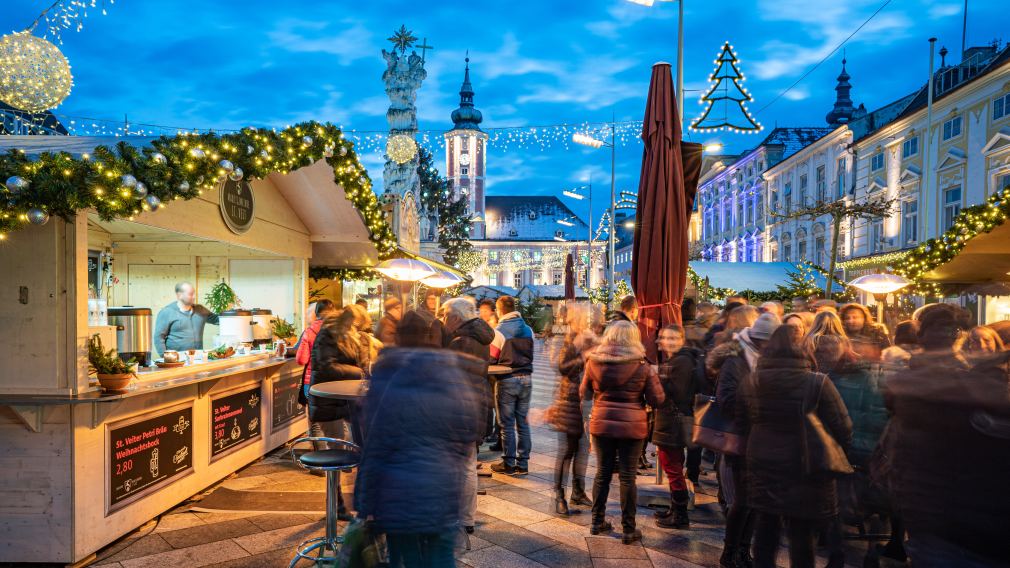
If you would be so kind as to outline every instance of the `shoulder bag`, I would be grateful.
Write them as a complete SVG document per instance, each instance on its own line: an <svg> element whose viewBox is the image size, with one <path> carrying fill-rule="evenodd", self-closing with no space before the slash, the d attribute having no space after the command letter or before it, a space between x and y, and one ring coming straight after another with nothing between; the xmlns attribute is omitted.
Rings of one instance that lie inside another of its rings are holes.
<svg viewBox="0 0 1010 568"><path fill-rule="evenodd" d="M745 445L745 438L736 427L733 420L725 416L721 410L715 397L697 394L695 399L691 441L695 446L700 446L727 455L738 456L743 454Z"/></svg>
<svg viewBox="0 0 1010 568"><path fill-rule="evenodd" d="M833 476L852 474L854 470L848 460L844 450L824 426L817 414L822 390L827 377L822 374L817 374L816 391L811 408L804 414L801 431L803 440L803 473L807 475L825 474Z"/></svg>

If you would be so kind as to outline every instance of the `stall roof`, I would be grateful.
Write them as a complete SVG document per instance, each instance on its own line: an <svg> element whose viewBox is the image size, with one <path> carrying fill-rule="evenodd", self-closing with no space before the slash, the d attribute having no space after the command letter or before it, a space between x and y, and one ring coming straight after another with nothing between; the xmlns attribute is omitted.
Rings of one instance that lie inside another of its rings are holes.
<svg viewBox="0 0 1010 568"><path fill-rule="evenodd" d="M711 262L696 261L689 264L701 278L708 278L710 286L721 288L730 288L737 291L750 290L757 292L766 292L775 291L778 285L787 283L789 272L795 272L799 270L796 264L788 262ZM826 279L820 275L815 278L815 285L823 287Z"/></svg>
<svg viewBox="0 0 1010 568"><path fill-rule="evenodd" d="M946 284L971 284L1006 281L1010 281L1010 249L1007 245L1010 241L1010 223L1004 223L988 233L982 233L967 241L963 249L950 261L937 267L923 275L924 280Z"/></svg>
<svg viewBox="0 0 1010 568"><path fill-rule="evenodd" d="M539 297L546 300L556 300L565 298L565 285L525 285L520 291L518 295L520 299L527 300L535 296ZM585 290L579 286L575 286L575 295L576 299L584 300L590 298Z"/></svg>
<svg viewBox="0 0 1010 568"><path fill-rule="evenodd" d="M378 258L376 247L369 238L369 231L356 207L346 197L342 188L335 183L333 170L323 159L287 174L271 174L269 178L307 229L312 246L310 265L330 268L363 267L376 265ZM124 141L133 146L146 147L159 136L98 137L86 136L0 136L0 151L18 149L33 157L45 152L66 152L75 156L93 152L97 146L113 146Z"/></svg>

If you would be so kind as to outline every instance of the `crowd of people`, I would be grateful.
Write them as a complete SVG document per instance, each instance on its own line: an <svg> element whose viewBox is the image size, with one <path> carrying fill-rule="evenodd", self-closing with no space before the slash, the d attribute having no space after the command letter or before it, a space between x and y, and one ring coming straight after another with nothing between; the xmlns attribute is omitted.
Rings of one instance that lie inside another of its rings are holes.
<svg viewBox="0 0 1010 568"><path fill-rule="evenodd" d="M867 546L867 562L885 558L918 566L987 566L1010 562L1005 516L1010 499L1000 474L1010 470L1010 354L996 330L972 325L969 312L949 304L928 304L889 332L864 305L813 298L750 305L744 297L728 297L723 308L686 298L681 307L684 324L663 326L654 340L657 356L651 360L639 331L637 303L630 295L609 315L587 303L567 303L552 322L559 346L553 360L559 376L555 398L544 418L559 437L554 476L554 511L565 517L586 506L591 512L590 535L608 534L615 529L605 516L612 478L617 473L620 489L622 542L630 544L643 539L637 524L637 477L654 455L669 484L669 506L655 511L656 526L690 535L691 513L706 461L715 475L726 528L720 566L726 568L773 567L784 532L791 567L813 567L819 547L833 568L845 565L845 534L875 526L891 535L885 544ZM502 458L488 469L500 475L528 475L532 440L530 418L535 335L510 296L479 302L465 296L442 302L432 291L411 311L397 299L388 299L374 331L366 311L356 304L339 311L330 301L317 302L296 354L306 368L304 393L314 434L347 439L348 403L310 395L309 386L327 381L368 378L371 384L361 412L363 456L355 484L354 512L387 538L391 566L451 566L457 533L474 533L480 446L487 442ZM698 430L710 418L721 425L721 443L710 443ZM591 484L586 474L590 455L596 456L596 472ZM341 501L340 518L350 518Z"/></svg>

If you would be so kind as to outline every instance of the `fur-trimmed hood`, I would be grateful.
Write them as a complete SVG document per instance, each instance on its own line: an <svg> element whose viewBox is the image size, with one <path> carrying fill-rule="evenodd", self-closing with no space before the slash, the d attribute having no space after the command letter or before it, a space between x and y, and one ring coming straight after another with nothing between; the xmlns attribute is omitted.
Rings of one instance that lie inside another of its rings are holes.
<svg viewBox="0 0 1010 568"><path fill-rule="evenodd" d="M717 346L710 351L706 358L706 369L710 375L718 375L719 371L725 362L729 358L743 355L743 347L736 341L730 341Z"/></svg>
<svg viewBox="0 0 1010 568"><path fill-rule="evenodd" d="M600 363L606 364L609 363L613 364L637 362L645 358L645 350L641 345L635 346L623 346L604 344L595 349L588 357Z"/></svg>

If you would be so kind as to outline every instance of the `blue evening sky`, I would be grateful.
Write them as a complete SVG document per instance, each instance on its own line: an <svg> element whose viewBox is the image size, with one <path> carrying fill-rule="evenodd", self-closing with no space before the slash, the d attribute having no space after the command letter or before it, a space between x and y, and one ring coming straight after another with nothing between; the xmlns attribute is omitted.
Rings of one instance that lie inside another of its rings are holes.
<svg viewBox="0 0 1010 568"><path fill-rule="evenodd" d="M178 127L228 129L248 125L277 127L313 118L360 130L383 130L387 105L381 78L385 65L379 50L391 47L386 38L402 23L436 47L428 55L428 76L417 97L419 128L442 131L450 126L449 114L457 105L465 52L469 49L476 105L484 114L484 128L537 125L642 119L652 62L676 60L676 2L659 2L651 9L620 0L399 1L247 0L106 0L108 16L93 9L82 32L65 31L62 48L73 68L75 84L72 94L56 112L62 116L103 118ZM713 61L725 39L733 43L755 100L750 106L767 131L778 126L821 126L834 98L833 86L841 64L840 51L772 106L759 111L859 26L885 0L724 0L720 2L685 0L686 115L699 114L698 90L706 88ZM871 110L915 89L926 80L929 36L951 50L948 61L956 61L961 42L962 0L893 0L846 45L854 99ZM609 183L609 152L555 143L550 149L493 146L488 157L488 186L491 194L550 194L585 182L591 174L601 203ZM1005 0L972 1L969 9L968 44L980 44L1000 37L1007 23ZM24 29L50 0L7 0L0 16L0 31ZM637 188L642 145L630 143L617 148L617 188ZM728 151L741 151L758 143L764 135L717 134L692 137L697 141L723 141ZM361 156L377 186L381 186L382 155L374 151Z"/></svg>

